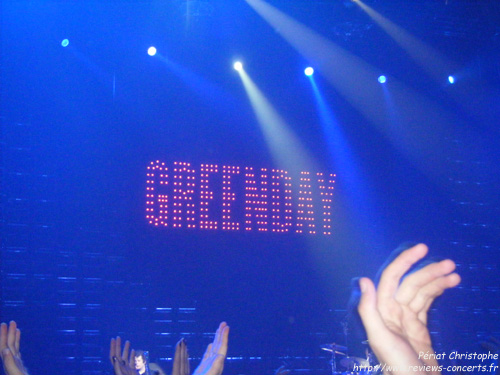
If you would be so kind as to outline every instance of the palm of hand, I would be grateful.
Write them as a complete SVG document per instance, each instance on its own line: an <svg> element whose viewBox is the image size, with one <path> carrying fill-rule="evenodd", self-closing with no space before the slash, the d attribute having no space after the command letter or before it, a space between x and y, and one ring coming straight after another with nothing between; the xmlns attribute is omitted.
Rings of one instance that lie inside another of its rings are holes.
<svg viewBox="0 0 500 375"><path fill-rule="evenodd" d="M221 354L210 354L206 359L204 358L198 367L195 371L193 375L221 375L223 370L225 357Z"/></svg>
<svg viewBox="0 0 500 375"><path fill-rule="evenodd" d="M110 350L110 360L114 370L115 375L138 375L134 365L135 351L133 350L130 351L130 342L126 341L122 352L121 347L121 338L117 337L116 339L111 339Z"/></svg>
<svg viewBox="0 0 500 375"><path fill-rule="evenodd" d="M431 338L426 323L426 314L423 316L414 311L408 306L399 304L395 299L386 307L378 306L382 318L387 328L396 335L400 336L412 346L416 351L426 347L431 347Z"/></svg>
<svg viewBox="0 0 500 375"><path fill-rule="evenodd" d="M0 353L6 375L27 375L28 373L21 360L20 345L20 339L21 333L17 326L16 322L11 321L8 326L4 323L1 324L0 333Z"/></svg>
<svg viewBox="0 0 500 375"><path fill-rule="evenodd" d="M369 279L363 278L360 281L362 296L358 309L370 341L370 345L381 363L385 363L400 369L421 364L419 353L423 351L433 353L430 336L427 326L427 312L435 298L448 288L456 286L460 281L460 277L452 272L456 265L450 260L430 264L405 277L400 284L400 281L411 266L424 257L427 252L427 246L420 244L403 252L384 270L377 289ZM429 364L437 364L436 359L425 362Z"/></svg>
<svg viewBox="0 0 500 375"><path fill-rule="evenodd" d="M132 367L122 361L121 361L117 359L114 365L115 375L137 375L137 371Z"/></svg>
<svg viewBox="0 0 500 375"><path fill-rule="evenodd" d="M223 321L216 332L213 343L209 344L200 364L192 375L219 375L223 373L224 363L227 353L228 342L229 326Z"/></svg>
<svg viewBox="0 0 500 375"><path fill-rule="evenodd" d="M28 373L23 364L21 360L20 356L14 356L13 354L13 361L11 362L4 361L4 369L7 375L27 375Z"/></svg>

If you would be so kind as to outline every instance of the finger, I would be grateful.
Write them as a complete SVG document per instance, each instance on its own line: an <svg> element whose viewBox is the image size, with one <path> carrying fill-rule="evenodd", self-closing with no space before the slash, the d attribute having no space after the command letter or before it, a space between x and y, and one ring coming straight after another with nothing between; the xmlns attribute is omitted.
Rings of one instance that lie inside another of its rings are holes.
<svg viewBox="0 0 500 375"><path fill-rule="evenodd" d="M214 336L212 348L212 352L216 353L220 344L220 338L221 328L222 322L217 329Z"/></svg>
<svg viewBox="0 0 500 375"><path fill-rule="evenodd" d="M393 298L399 286L400 279L411 267L415 263L426 255L428 250L427 246L423 244L419 244L404 251L388 265L382 274L377 290L377 298L382 301Z"/></svg>
<svg viewBox="0 0 500 375"><path fill-rule="evenodd" d="M187 348L184 342L182 342L181 345L180 355L181 373L183 375L185 374L187 369L186 362L188 361L187 352Z"/></svg>
<svg viewBox="0 0 500 375"><path fill-rule="evenodd" d="M114 350L115 344L115 339L113 338L111 338L110 345L110 349L109 356L112 366L114 362L115 352L115 348Z"/></svg>
<svg viewBox="0 0 500 375"><path fill-rule="evenodd" d="M219 353L222 343L223 338L223 334L225 327L226 329L227 323L225 322L221 322L216 332L216 334L214 340L214 344L212 349L215 353Z"/></svg>
<svg viewBox="0 0 500 375"><path fill-rule="evenodd" d="M370 279L366 278L361 278L359 281L361 292L362 292L358 306L358 311L366 331L372 335L382 328L384 324L377 309L377 297L374 285Z"/></svg>
<svg viewBox="0 0 500 375"><path fill-rule="evenodd" d="M180 349L181 341L177 342L175 349L174 359L173 364L172 375L180 375Z"/></svg>
<svg viewBox="0 0 500 375"><path fill-rule="evenodd" d="M202 361L203 361L207 359L211 353L212 349L212 343L208 344L207 348L204 354Z"/></svg>
<svg viewBox="0 0 500 375"><path fill-rule="evenodd" d="M426 317L428 309L429 309L436 297L442 294L447 289L455 287L459 284L461 279L459 275L453 272L452 274L441 277L422 287L417 294L409 304L408 306L413 312L417 314L422 322L426 322L426 319L422 320L421 317Z"/></svg>
<svg viewBox="0 0 500 375"><path fill-rule="evenodd" d="M3 351L7 346L7 324L5 323L1 323L0 328L0 351Z"/></svg>
<svg viewBox="0 0 500 375"><path fill-rule="evenodd" d="M15 354L15 343L16 337L17 325L15 321L11 321L9 324L7 335L7 345L11 351L14 356Z"/></svg>
<svg viewBox="0 0 500 375"><path fill-rule="evenodd" d="M184 363L184 359L182 355L182 353L180 353L181 355L179 357L179 375L184 375L185 367Z"/></svg>
<svg viewBox="0 0 500 375"><path fill-rule="evenodd" d="M121 359L121 337L119 336L117 336L115 342L115 356L117 359Z"/></svg>
<svg viewBox="0 0 500 375"><path fill-rule="evenodd" d="M430 264L423 268L407 276L398 289L395 297L398 302L405 305L411 302L423 287L424 288L426 285L443 276L451 273L455 268L455 263L450 260L445 260L440 262Z"/></svg>
<svg viewBox="0 0 500 375"><path fill-rule="evenodd" d="M130 368L135 369L135 351L133 348L130 353L129 362L129 364L128 364Z"/></svg>
<svg viewBox="0 0 500 375"><path fill-rule="evenodd" d="M180 371L180 375L185 375L186 368L185 363L186 358L185 357L183 353L183 351L181 351L180 362L180 367L179 365Z"/></svg>
<svg viewBox="0 0 500 375"><path fill-rule="evenodd" d="M18 328L16 331L16 332L14 348L15 350L15 355L20 355L20 348L21 332Z"/></svg>
<svg viewBox="0 0 500 375"><path fill-rule="evenodd" d="M122 360L126 363L128 362L129 358L130 342L127 340L125 343L122 354Z"/></svg>
<svg viewBox="0 0 500 375"><path fill-rule="evenodd" d="M382 346L380 343L387 344L391 341L391 334L385 325L379 312L377 306L377 294L373 282L367 278L361 278L359 282L361 291L362 293L358 307L358 311L367 334L370 344L376 355L379 350Z"/></svg>
<svg viewBox="0 0 500 375"><path fill-rule="evenodd" d="M188 375L190 374L190 370L189 357L188 348L185 340L183 338L182 342L181 359L182 366L181 373L183 375Z"/></svg>
<svg viewBox="0 0 500 375"><path fill-rule="evenodd" d="M228 348L228 339L230 328L227 324L225 324L222 331L221 336L221 344L217 353L224 356L224 358L226 357Z"/></svg>

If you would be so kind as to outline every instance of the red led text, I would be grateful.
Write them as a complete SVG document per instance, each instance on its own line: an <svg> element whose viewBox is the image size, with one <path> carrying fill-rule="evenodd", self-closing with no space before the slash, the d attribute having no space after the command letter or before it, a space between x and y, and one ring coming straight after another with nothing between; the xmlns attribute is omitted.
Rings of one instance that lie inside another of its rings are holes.
<svg viewBox="0 0 500 375"><path fill-rule="evenodd" d="M147 168L146 193L146 218L149 224L160 227L184 228L206 230L317 234L332 235L331 224L332 200L336 174L313 173L304 171L294 178L285 170L208 164L203 164L195 169L189 162L174 162L170 165L157 160L150 163Z"/></svg>

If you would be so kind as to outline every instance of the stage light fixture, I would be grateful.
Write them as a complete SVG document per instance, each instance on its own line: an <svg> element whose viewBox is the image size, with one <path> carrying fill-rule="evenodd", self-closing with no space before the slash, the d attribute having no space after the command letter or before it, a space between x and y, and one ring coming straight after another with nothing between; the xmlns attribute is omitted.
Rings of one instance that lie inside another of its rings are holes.
<svg viewBox="0 0 500 375"><path fill-rule="evenodd" d="M308 76L312 76L314 73L314 69L311 67L307 67L304 71L305 75Z"/></svg>
<svg viewBox="0 0 500 375"><path fill-rule="evenodd" d="M236 71L241 71L243 68L243 66L241 62L240 61L236 61L233 66Z"/></svg>
<svg viewBox="0 0 500 375"><path fill-rule="evenodd" d="M69 41L68 39L64 39L63 41L62 39L61 46L63 47L67 47L69 45Z"/></svg>
<svg viewBox="0 0 500 375"><path fill-rule="evenodd" d="M454 84L455 83L455 79L454 77L450 75L449 77L448 75L448 81L450 84Z"/></svg>
<svg viewBox="0 0 500 375"><path fill-rule="evenodd" d="M153 56L156 54L157 50L154 46L150 46L152 47L149 47L147 51L148 53L148 55Z"/></svg>
<svg viewBox="0 0 500 375"><path fill-rule="evenodd" d="M383 84L383 82L384 84L387 80L386 76L382 75L378 77L378 82Z"/></svg>

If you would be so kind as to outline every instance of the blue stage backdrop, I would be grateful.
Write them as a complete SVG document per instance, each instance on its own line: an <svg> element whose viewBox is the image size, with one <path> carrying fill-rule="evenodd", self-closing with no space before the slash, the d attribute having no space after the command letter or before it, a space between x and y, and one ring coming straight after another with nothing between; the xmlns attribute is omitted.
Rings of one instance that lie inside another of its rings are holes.
<svg viewBox="0 0 500 375"><path fill-rule="evenodd" d="M365 2L417 39L403 46L355 3L346 1L268 1L273 7L309 29L276 27L249 6L253 1L176 1L87 1L83 2L19 1L2 4L1 159L1 321L16 320L21 328L23 357L32 374L43 375L56 373L94 375L109 373L108 344L116 334L131 340L133 348L148 350L152 359L170 372L174 343L185 336L194 369L219 322L225 320L231 327L227 374L271 374L283 363L300 373L329 374L329 357L319 346L326 343L345 343L343 325L353 277L374 276L392 249L405 240L428 243L432 257L455 259L463 281L456 289L446 292L431 310L431 331L438 351L482 351L479 342L490 335L499 336L499 138L498 125L499 70L498 5L493 1L369 1ZM418 57L417 40L447 58L454 83L445 75L437 80ZM317 55L297 47L304 36L325 36L347 64L344 71L331 71L330 46ZM316 68L313 77L303 75L307 65ZM237 58L242 61L244 72L232 69ZM151 45L158 50L153 57L146 53ZM386 83L377 80L384 73Z"/></svg>

